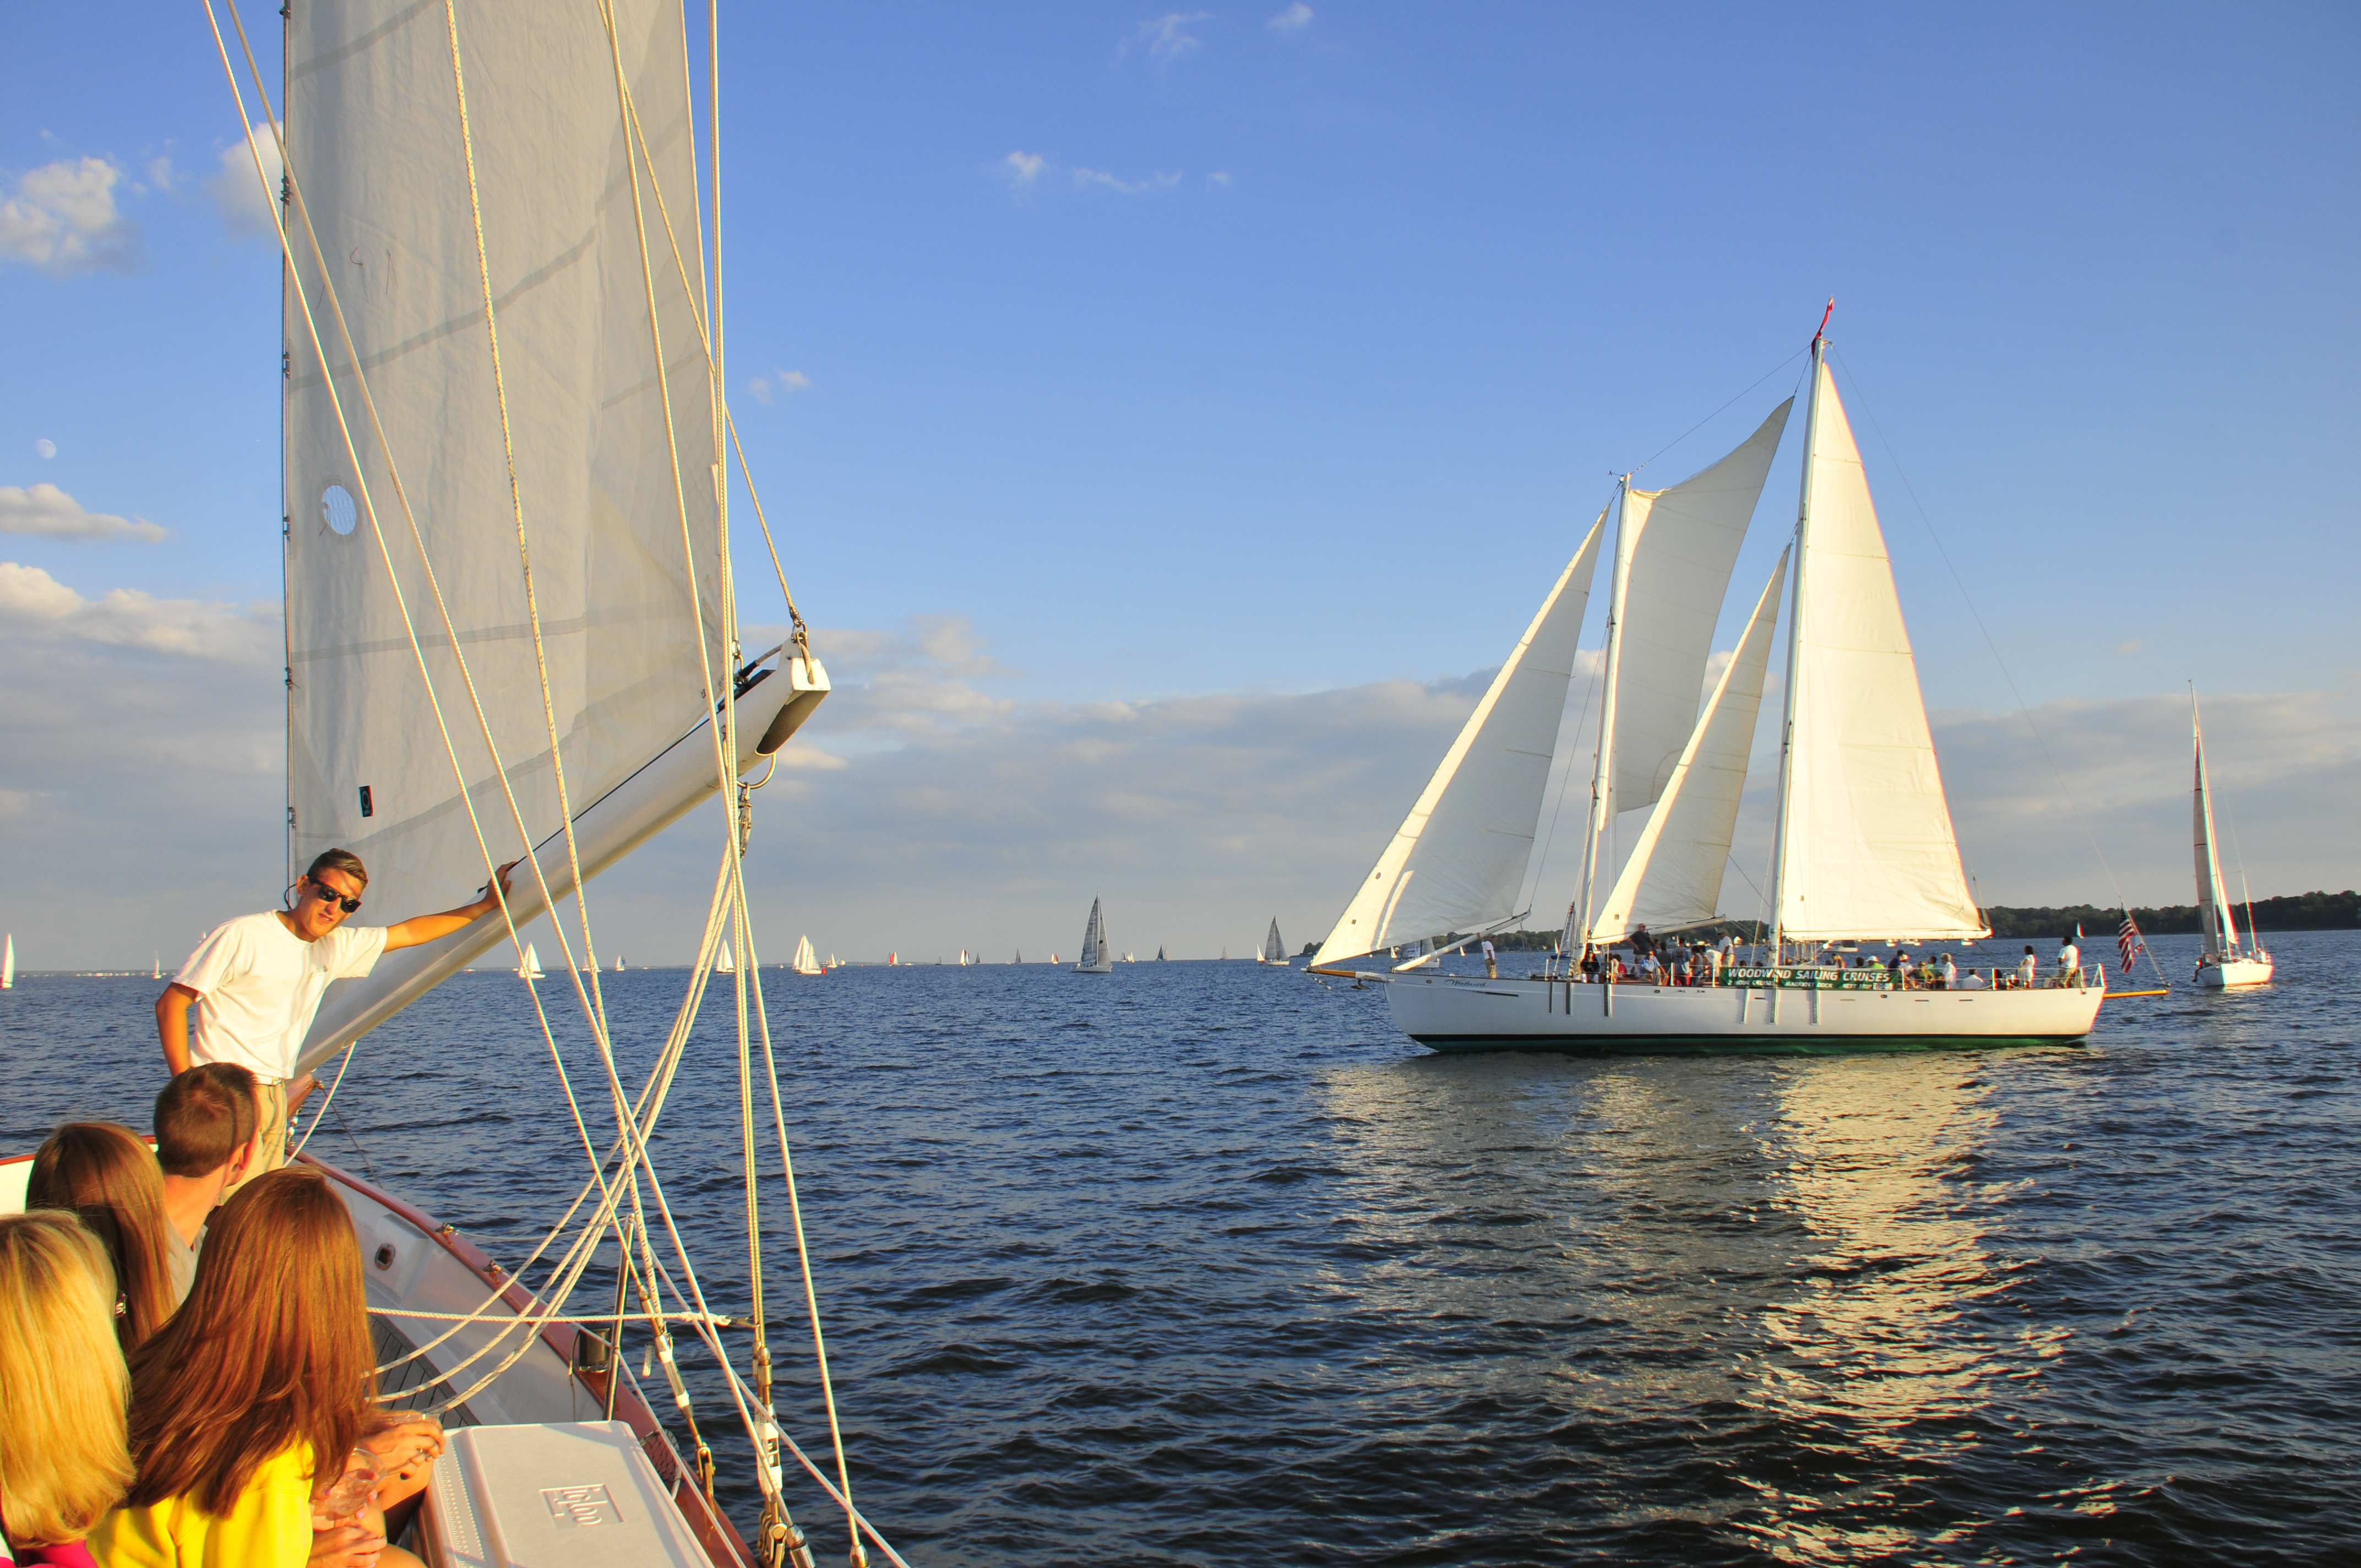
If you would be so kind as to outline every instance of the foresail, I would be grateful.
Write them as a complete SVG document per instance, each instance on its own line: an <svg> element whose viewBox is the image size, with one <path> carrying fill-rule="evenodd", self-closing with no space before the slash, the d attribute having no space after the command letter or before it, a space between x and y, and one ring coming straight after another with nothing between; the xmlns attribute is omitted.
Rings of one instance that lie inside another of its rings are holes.
<svg viewBox="0 0 2361 1568"><path fill-rule="evenodd" d="M1641 809L1659 799L1697 722L1699 695L1733 566L1794 403L1792 397L1773 410L1747 441L1713 466L1678 485L1656 492L1631 488L1626 499L1618 553L1627 560L1615 698L1611 797L1618 811Z"/></svg>
<svg viewBox="0 0 2361 1568"><path fill-rule="evenodd" d="M1524 874L1553 760L1605 520L1603 511L1474 710L1370 873L1362 883L1312 960L1316 965L1359 955L1405 939L1477 927L1516 913L1511 905Z"/></svg>
<svg viewBox="0 0 2361 1568"><path fill-rule="evenodd" d="M1783 553L1732 656L1595 923L1594 933L1602 939L1617 939L1642 924L1666 931L1716 918L1745 780L1790 553Z"/></svg>
<svg viewBox="0 0 2361 1568"><path fill-rule="evenodd" d="M289 164L302 199L288 208L292 254L344 405L340 425L294 290L288 291L286 435L289 788L296 865L333 844L363 856L371 906L394 919L464 902L484 882L483 861L457 783L467 779L495 858L508 860L560 828L557 789L502 430L508 428L568 800L578 814L703 721L720 659L713 411L696 313L655 205L664 196L693 280L699 265L681 15L651 0L612 0L613 46L598 6L461 6L456 16L479 204L472 203L445 8L390 0L306 0L289 15L286 111ZM639 169L665 375L660 379L618 84L617 52L653 160ZM496 385L475 240L478 210L500 336L501 380ZM438 589L484 711L479 726L438 607ZM483 735L488 727L524 821L520 834ZM405 605L443 709L439 726L405 622Z"/></svg>
<svg viewBox="0 0 2361 1568"><path fill-rule="evenodd" d="M1791 655L1791 719L1776 922L1789 941L1850 938L1971 938L1987 934L1963 871L1892 570L1860 455L1825 360L1818 365L1812 436L1806 457L1805 514L1793 568L1796 576Z"/></svg>

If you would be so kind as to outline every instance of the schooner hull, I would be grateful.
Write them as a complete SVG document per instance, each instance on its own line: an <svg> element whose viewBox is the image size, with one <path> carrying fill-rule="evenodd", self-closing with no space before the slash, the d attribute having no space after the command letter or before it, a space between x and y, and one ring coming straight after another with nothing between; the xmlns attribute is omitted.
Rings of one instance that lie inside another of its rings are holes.
<svg viewBox="0 0 2361 1568"><path fill-rule="evenodd" d="M1525 1049L1591 1054L1825 1052L1987 1047L2070 1043L2088 1036L2103 997L2098 987L2009 991L1911 991L1755 986L1669 987L1630 982L1609 986L1449 976L1389 977L1387 997L1398 1026L1420 1044L1438 1052Z"/></svg>

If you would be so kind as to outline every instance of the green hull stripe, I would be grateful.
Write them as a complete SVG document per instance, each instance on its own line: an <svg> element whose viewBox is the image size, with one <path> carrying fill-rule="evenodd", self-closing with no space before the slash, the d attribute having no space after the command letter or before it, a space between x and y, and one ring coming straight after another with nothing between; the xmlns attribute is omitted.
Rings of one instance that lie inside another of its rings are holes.
<svg viewBox="0 0 2361 1568"><path fill-rule="evenodd" d="M1808 1038L1659 1035L1604 1036L1413 1036L1415 1042L1439 1053L1520 1050L1583 1055L1697 1054L1701 1055L1822 1055L1915 1050L1960 1050L2081 1044L2087 1036L1825 1036Z"/></svg>

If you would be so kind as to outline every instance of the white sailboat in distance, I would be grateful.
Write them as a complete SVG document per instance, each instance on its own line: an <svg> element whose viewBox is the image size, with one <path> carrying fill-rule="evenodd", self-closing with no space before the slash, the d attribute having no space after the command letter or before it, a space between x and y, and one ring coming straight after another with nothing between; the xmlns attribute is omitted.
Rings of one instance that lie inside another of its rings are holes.
<svg viewBox="0 0 2361 1568"><path fill-rule="evenodd" d="M16 978L16 958L13 943L13 933L0 935L0 990L13 989Z"/></svg>
<svg viewBox="0 0 2361 1568"><path fill-rule="evenodd" d="M2192 688L2192 732L2194 755L2193 828L2195 874L2200 931L2204 946L2195 966L2194 983L2205 989L2233 989L2267 983L2272 979L2276 966L2271 955L2252 940L2251 929L2243 944L2222 877L2213 817L2210 787L2198 704Z"/></svg>
<svg viewBox="0 0 2361 1568"><path fill-rule="evenodd" d="M515 972L520 979L533 981L545 978L544 971L539 960L535 946L529 942L520 964Z"/></svg>
<svg viewBox="0 0 2361 1568"><path fill-rule="evenodd" d="M1087 922L1082 952L1073 971L1081 973L1106 974L1112 971L1113 959L1107 947L1101 902L1095 897Z"/></svg>
<svg viewBox="0 0 2361 1568"><path fill-rule="evenodd" d="M731 944L726 939L721 944L712 967L712 972L721 974L732 974L737 970Z"/></svg>
<svg viewBox="0 0 2361 1568"><path fill-rule="evenodd" d="M815 975L824 973L807 934L799 938L790 968L794 973L807 975Z"/></svg>
<svg viewBox="0 0 2361 1568"><path fill-rule="evenodd" d="M1584 1052L1881 1048L2056 1042L2087 1036L2104 994L2094 970L2077 970L2038 989L1915 989L1891 984L1884 971L1787 961L1789 947L1899 937L1914 945L1964 944L1990 934L1964 874L1888 556L1859 453L1828 362L1825 317L1810 345L1809 399L1795 537L1758 597L1735 655L1699 709L1715 624L1794 399L1773 410L1747 441L1699 474L1661 491L1634 488L1627 474L1312 961L1313 972L1383 981L1398 1026L1433 1050L1530 1047ZM1513 980L1435 973L1431 933L1488 933L1514 921L1559 733L1582 616L1610 514L1615 523L1601 713L1578 898L1569 910L1560 958L1538 978ZM1709 984L1584 983L1575 960L1648 927L1659 934L1716 919L1783 590L1788 630L1766 962L1716 970ZM1647 808L1647 822L1605 898L1598 894L1617 814ZM1416 956L1377 972L1337 967L1356 957L1411 944Z"/></svg>
<svg viewBox="0 0 2361 1568"><path fill-rule="evenodd" d="M1288 958L1275 916L1271 922L1257 959L1261 964L1284 966L1288 965Z"/></svg>

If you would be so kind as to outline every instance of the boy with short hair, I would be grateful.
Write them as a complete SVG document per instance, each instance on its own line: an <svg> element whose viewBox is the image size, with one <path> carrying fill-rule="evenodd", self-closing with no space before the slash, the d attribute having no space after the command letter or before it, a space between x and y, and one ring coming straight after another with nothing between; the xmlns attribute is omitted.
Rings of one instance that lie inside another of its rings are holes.
<svg viewBox="0 0 2361 1568"><path fill-rule="evenodd" d="M248 1069L229 1063L208 1063L177 1073L157 1097L154 1118L156 1150L164 1185L163 1207L169 1223L164 1239L176 1301L185 1299L192 1284L210 1213L253 1166L261 1113L258 1081Z"/></svg>

